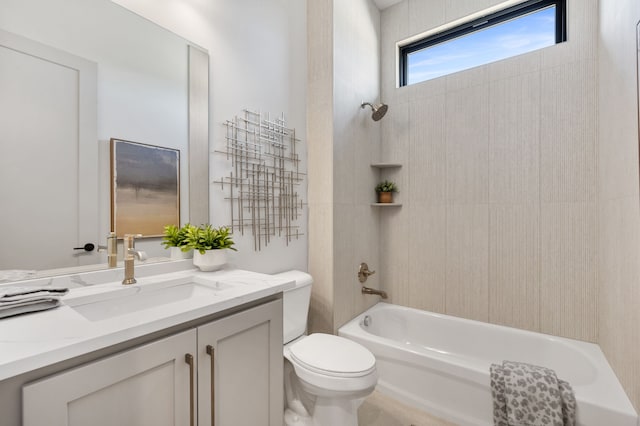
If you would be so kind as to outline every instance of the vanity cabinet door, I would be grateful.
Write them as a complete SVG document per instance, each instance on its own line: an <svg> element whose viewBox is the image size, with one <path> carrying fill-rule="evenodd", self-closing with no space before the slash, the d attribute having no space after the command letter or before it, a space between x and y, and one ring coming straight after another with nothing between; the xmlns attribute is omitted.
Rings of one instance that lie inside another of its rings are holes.
<svg viewBox="0 0 640 426"><path fill-rule="evenodd" d="M199 426L282 426L283 418L282 300L277 300L198 327L198 412Z"/></svg>
<svg viewBox="0 0 640 426"><path fill-rule="evenodd" d="M23 426L114 426L178 426L195 425L195 365L191 369L185 358L188 353L195 359L196 333L194 329L99 360L23 386Z"/></svg>

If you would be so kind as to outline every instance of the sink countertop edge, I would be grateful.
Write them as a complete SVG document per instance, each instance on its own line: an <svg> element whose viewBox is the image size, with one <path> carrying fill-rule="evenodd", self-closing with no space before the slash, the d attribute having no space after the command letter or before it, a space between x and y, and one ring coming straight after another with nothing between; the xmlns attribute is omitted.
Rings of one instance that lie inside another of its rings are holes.
<svg viewBox="0 0 640 426"><path fill-rule="evenodd" d="M88 321L64 303L58 308L0 320L0 381L5 380L44 367L138 338L230 309L288 290L294 286L294 281L280 279L271 275L241 270L226 270L205 273L192 270L147 277L147 281L155 278L164 279L191 275L221 282L230 281L237 283L246 281L247 287L243 293L219 300L214 300L210 303L198 304L167 316L141 317L140 321L130 326L123 325L121 320L108 320L97 322ZM54 333L47 333L46 328L38 332L41 324L53 325ZM24 338L24 329L30 330L31 337ZM113 283L105 284L105 288L113 288Z"/></svg>

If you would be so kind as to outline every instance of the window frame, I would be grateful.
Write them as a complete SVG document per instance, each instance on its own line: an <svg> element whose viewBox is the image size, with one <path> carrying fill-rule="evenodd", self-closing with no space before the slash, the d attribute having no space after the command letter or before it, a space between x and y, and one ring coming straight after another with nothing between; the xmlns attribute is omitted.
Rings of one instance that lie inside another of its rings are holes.
<svg viewBox="0 0 640 426"><path fill-rule="evenodd" d="M408 86L408 56L412 53L457 38L464 36L521 16L552 6L556 6L555 29L555 43L558 44L567 40L567 33L566 22L567 14L566 0L529 0L524 2L472 20L443 31L428 36L399 47L399 87Z"/></svg>

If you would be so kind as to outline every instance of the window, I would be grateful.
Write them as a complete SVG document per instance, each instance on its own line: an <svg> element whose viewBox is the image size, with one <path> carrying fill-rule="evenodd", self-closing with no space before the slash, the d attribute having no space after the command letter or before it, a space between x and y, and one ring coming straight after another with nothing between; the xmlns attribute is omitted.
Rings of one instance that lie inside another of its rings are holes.
<svg viewBox="0 0 640 426"><path fill-rule="evenodd" d="M566 41L566 0L531 0L465 23L400 47L400 85L404 86L428 80L470 68L529 52Z"/></svg>

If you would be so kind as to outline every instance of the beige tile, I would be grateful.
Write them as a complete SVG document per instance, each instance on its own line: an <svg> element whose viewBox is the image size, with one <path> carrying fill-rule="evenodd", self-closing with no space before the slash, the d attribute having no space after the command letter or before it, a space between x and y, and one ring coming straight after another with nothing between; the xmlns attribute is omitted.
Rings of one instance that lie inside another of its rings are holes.
<svg viewBox="0 0 640 426"><path fill-rule="evenodd" d="M487 64L488 75L489 81L494 81L521 76L541 70L541 60L542 54L540 49L513 57Z"/></svg>
<svg viewBox="0 0 640 426"><path fill-rule="evenodd" d="M321 203L325 204L333 202L333 135L326 128L330 128L332 121L331 117L323 113L318 113L322 116L312 117L308 118L307 144L308 150L308 191L309 203ZM310 114L315 110L315 106L309 106Z"/></svg>
<svg viewBox="0 0 640 426"><path fill-rule="evenodd" d="M409 29L409 1L402 1L392 6L387 8L380 13L380 22L381 40L389 40L395 43L404 39L410 36Z"/></svg>
<svg viewBox="0 0 640 426"><path fill-rule="evenodd" d="M413 0L408 0L409 14L409 18L408 31L411 36L416 35L437 27L446 23L445 2L441 0L435 1Z"/></svg>
<svg viewBox="0 0 640 426"><path fill-rule="evenodd" d="M353 313L352 318L361 313L378 302L380 298L369 295L362 295L361 290L362 284L358 281L357 276L358 267L361 262L367 262L371 270L377 270L376 274L370 276L366 282L367 286L379 289L383 289L384 285L380 271L381 263L381 255L388 253L381 245L379 229L380 229L381 215L376 209L371 207L369 203L355 206L354 229L353 227L352 237L355 241L354 260L348 271L346 283L355 293L355 304L352 308Z"/></svg>
<svg viewBox="0 0 640 426"><path fill-rule="evenodd" d="M332 75L333 67L332 59L333 55L333 2L328 0L318 0L307 5L307 38L308 42L307 55L308 64L307 65L308 81L311 84L317 81L323 82Z"/></svg>
<svg viewBox="0 0 640 426"><path fill-rule="evenodd" d="M326 332L331 333L333 329L333 258L333 233L326 230L333 230L333 207L331 203L325 204L309 204L309 272L314 279L309 318L309 329L313 332Z"/></svg>
<svg viewBox="0 0 640 426"><path fill-rule="evenodd" d="M380 253L379 278L381 282L381 288L389 294L389 302L404 305L408 305L408 284L409 250L408 242L410 230L408 224L408 209L403 206L396 207L375 208L380 216L380 226L381 234L380 243L382 248Z"/></svg>
<svg viewBox="0 0 640 426"><path fill-rule="evenodd" d="M539 183L540 175L539 164L540 146L539 142L540 116L540 74L535 72L490 83L489 146L489 198L492 203L510 203L537 202L539 198Z"/></svg>
<svg viewBox="0 0 640 426"><path fill-rule="evenodd" d="M406 101L408 94L405 89L397 89L398 85L397 54L397 43L399 39L396 34L398 29L389 27L388 21L397 14L387 14L386 10L382 12L381 21L380 59L380 72L381 78L380 83L382 100L390 104ZM405 2L398 5L407 4Z"/></svg>
<svg viewBox="0 0 640 426"><path fill-rule="evenodd" d="M427 98L431 98L436 96L445 95L447 91L447 77L441 77L410 85L405 87L408 92L408 97L411 102Z"/></svg>
<svg viewBox="0 0 640 426"><path fill-rule="evenodd" d="M446 289L446 257L447 235L446 228L447 218L446 213L447 209L445 205L424 204L412 203L410 207L409 224L408 254L409 258L408 271L408 306L433 312L445 313Z"/></svg>
<svg viewBox="0 0 640 426"><path fill-rule="evenodd" d="M371 163L378 163L380 160L379 152L380 140L380 133L378 129L373 129L373 134L358 139L357 147L355 147L356 159L351 166L355 174L355 189L354 200L357 205L368 205L376 199L375 186L380 179L380 170L371 167Z"/></svg>
<svg viewBox="0 0 640 426"><path fill-rule="evenodd" d="M374 391L364 402L360 407L358 411L358 424L363 426L454 426L454 424L438 418L399 401L377 391Z"/></svg>
<svg viewBox="0 0 640 426"><path fill-rule="evenodd" d="M540 290L539 269L540 260L539 233L539 204L492 204L490 208L489 243L489 301L490 305L489 320L493 323L535 331L539 331Z"/></svg>
<svg viewBox="0 0 640 426"><path fill-rule="evenodd" d="M488 153L489 135L488 122L489 106L488 102L489 86L486 84L446 94L446 117L445 132L447 157L446 161L447 179L447 200L454 203L488 203Z"/></svg>
<svg viewBox="0 0 640 426"><path fill-rule="evenodd" d="M401 103L390 105L387 114L378 122L382 133L382 140L386 142L382 144L380 162L397 162L407 165L409 145L409 103Z"/></svg>
<svg viewBox="0 0 640 426"><path fill-rule="evenodd" d="M593 59L597 58L598 45L598 33L597 29L599 25L598 18L599 13L597 0L567 0L568 17L567 22L567 41L541 50L542 54L542 67L546 69L573 62L586 59Z"/></svg>
<svg viewBox="0 0 640 426"><path fill-rule="evenodd" d="M359 112L350 101L353 99L343 97L342 93L348 93L344 90L348 86L341 84L337 84L338 89L334 98L333 139L333 157L332 161L333 167L333 196L332 201L335 203L344 203L353 202L356 191L356 175L353 165L356 159L356 145L360 143L361 134L354 127L353 123L355 115ZM330 145L325 149L331 149ZM326 187L327 190L332 187Z"/></svg>
<svg viewBox="0 0 640 426"><path fill-rule="evenodd" d="M355 231L354 226L356 222L355 208L354 204L334 204L333 208L334 214L334 251L333 263L334 277L333 284L334 322L334 331L355 316L355 308L356 298L360 296L355 293L359 290L357 279L354 271L357 271L355 265L359 249L357 242L354 237Z"/></svg>
<svg viewBox="0 0 640 426"><path fill-rule="evenodd" d="M540 153L541 201L546 202L579 202L595 200L597 192L597 102L596 65L595 61L589 60L566 65L556 68L542 71L541 80L541 106Z"/></svg>
<svg viewBox="0 0 640 426"><path fill-rule="evenodd" d="M637 379L640 375L640 366L635 355L640 352L640 334L637 326L640 322L640 312L637 308L640 304L640 289L637 284L640 280L640 271L637 254L640 250L640 214L637 196L603 202L601 207L600 226L601 242L599 308L599 343L636 409L640 406L640 383Z"/></svg>
<svg viewBox="0 0 640 426"><path fill-rule="evenodd" d="M380 289L381 285L379 270L380 265L379 256L380 251L379 236L377 232L379 221L379 216L370 205L354 205L334 204L334 251L337 255L333 257L334 279L334 332L342 325L377 302L378 298L373 296L361 295L361 285L357 277L358 267L361 262L367 262L371 270L377 270L377 274L371 275L365 284L370 287Z"/></svg>
<svg viewBox="0 0 640 426"><path fill-rule="evenodd" d="M626 29L636 24L633 16L625 17L625 24L620 24L620 10L609 3L603 10L603 16L601 20L602 48L604 53L599 63L598 78L599 92L599 178L602 195L609 199L629 196L638 192L638 146L635 142L638 134L637 104L638 98L636 87L637 83L637 74L636 55L628 54L637 48L635 35Z"/></svg>
<svg viewBox="0 0 640 426"><path fill-rule="evenodd" d="M598 206L594 203L542 203L541 208L540 317L541 331L548 334L596 342L598 335L597 319L598 277L597 259L598 249Z"/></svg>
<svg viewBox="0 0 640 426"><path fill-rule="evenodd" d="M502 3L502 0L445 0L446 10L446 18L447 22L465 17L474 13L478 12L495 5Z"/></svg>
<svg viewBox="0 0 640 426"><path fill-rule="evenodd" d="M465 205L451 205L447 212L446 276L446 314L487 322L489 318L488 247L489 208L488 204L467 204Z"/></svg>
<svg viewBox="0 0 640 426"><path fill-rule="evenodd" d="M476 86L485 85L488 81L489 71L488 65L483 65L449 74L443 77L446 81L446 88L447 92L452 92L470 88Z"/></svg>
<svg viewBox="0 0 640 426"><path fill-rule="evenodd" d="M412 202L421 203L446 203L446 184L447 180L446 159L445 124L445 96L437 96L430 98L412 102L410 106L410 140L408 170Z"/></svg>

